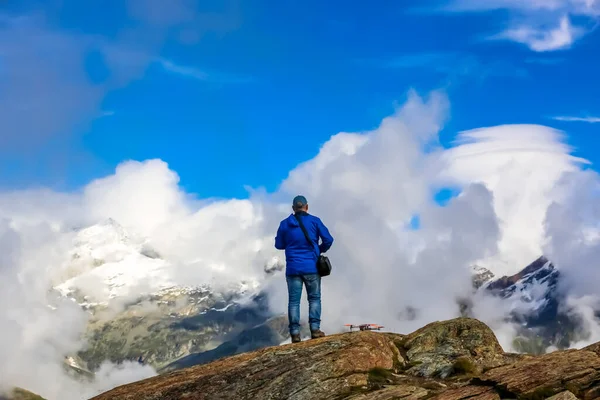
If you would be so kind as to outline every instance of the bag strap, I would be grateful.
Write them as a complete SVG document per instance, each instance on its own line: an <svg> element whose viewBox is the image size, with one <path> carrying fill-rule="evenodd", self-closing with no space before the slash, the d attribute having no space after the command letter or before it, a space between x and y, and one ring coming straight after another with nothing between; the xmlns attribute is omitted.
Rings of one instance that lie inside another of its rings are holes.
<svg viewBox="0 0 600 400"><path fill-rule="evenodd" d="M313 249L313 250L316 253L315 249L314 244L311 240L305 227L303 223L301 218L296 214L294 214L294 216L299 223L300 227L301 228L306 239L308 243Z"/></svg>

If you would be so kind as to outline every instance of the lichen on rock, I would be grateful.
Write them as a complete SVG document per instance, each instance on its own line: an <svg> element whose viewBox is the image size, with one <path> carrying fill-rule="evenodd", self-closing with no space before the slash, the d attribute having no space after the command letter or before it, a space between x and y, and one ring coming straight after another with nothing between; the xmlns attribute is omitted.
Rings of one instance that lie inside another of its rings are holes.
<svg viewBox="0 0 600 400"><path fill-rule="evenodd" d="M436 322L430 324L407 336L403 342L407 357L412 366L406 373L418 376L447 378L456 373L472 373L481 372L485 368L495 367L507 363L507 359L502 348L492 330L482 322L471 318L459 318L450 321Z"/></svg>

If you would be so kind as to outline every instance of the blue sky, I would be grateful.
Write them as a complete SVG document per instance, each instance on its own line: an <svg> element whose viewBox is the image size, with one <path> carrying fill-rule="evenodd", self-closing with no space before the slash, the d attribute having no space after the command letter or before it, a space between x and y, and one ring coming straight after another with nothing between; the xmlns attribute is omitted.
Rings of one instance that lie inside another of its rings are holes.
<svg viewBox="0 0 600 400"><path fill-rule="evenodd" d="M600 2L585 5L581 0L532 1L494 0L483 6L474 0L378 2L268 1L117 0L99 1L48 0L2 3L0 16L0 117L5 121L0 138L0 188L12 188L44 185L70 191L98 177L111 173L121 160L161 158L180 174L182 187L203 197L246 196L245 185L273 190L297 164L315 156L321 144L340 131L356 132L374 128L414 89L424 94L433 89L445 89L451 102L451 117L441 136L443 145L449 146L457 131L506 123L536 123L565 130L578 155L598 163L600 115L600 80L596 79L600 66L600 34L594 29L600 15Z"/></svg>

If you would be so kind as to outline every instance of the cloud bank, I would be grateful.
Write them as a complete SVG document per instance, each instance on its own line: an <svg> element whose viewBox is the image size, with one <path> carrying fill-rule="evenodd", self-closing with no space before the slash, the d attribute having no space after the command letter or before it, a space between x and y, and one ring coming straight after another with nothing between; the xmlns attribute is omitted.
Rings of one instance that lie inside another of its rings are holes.
<svg viewBox="0 0 600 400"><path fill-rule="evenodd" d="M596 0L538 0L530 1L508 0L488 0L484 1L472 0L451 0L442 10L454 12L485 12L503 10L510 13L506 29L490 38L508 40L523 44L537 52L544 52L568 49L576 42L594 29L600 16L600 3Z"/></svg>
<svg viewBox="0 0 600 400"><path fill-rule="evenodd" d="M283 254L274 249L273 241L278 222L289 214L291 197L301 192L308 197L312 212L320 216L337 239L330 253L335 272L323 282L323 328L329 332L337 332L344 323L376 322L398 332L409 332L431 321L459 316L457 301L471 295L471 266L484 264L498 275L513 274L544 252L564 271L569 302L587 321L587 341L600 332L592 310L598 305L598 258L599 246L597 197L600 181L596 172L582 168L587 162L572 156L561 131L538 125L508 125L475 129L460 133L454 146L446 150L438 144L438 135L449 115L449 101L443 93L433 92L424 98L411 91L407 102L372 131L334 134L317 156L293 169L275 193L253 192L249 199L203 200L181 190L177 173L161 160L125 161L110 175L90 182L78 191L61 193L45 189L0 192L0 324L0 356L6 361L0 368L1 385L22 385L50 399L73 399L154 373L137 365L103 366L95 385L82 386L64 374L61 365L63 357L80 349L88 316L72 302L64 300L49 288L86 271L78 271L68 257L76 238L76 228L91 226L112 217L130 233L143 239L167 261L153 277L175 285L228 284L256 282L269 290L272 312L286 311L285 281L280 273L265 279L264 266L283 261ZM478 297L473 304L474 315L492 326L508 350L514 327L503 322L509 310L494 298ZM101 275L87 282L90 297L109 301ZM455 188L461 193L442 208L432 198L442 188ZM151 287L132 285L128 296L140 295ZM419 230L409 227L416 215L420 220ZM142 266L133 261L126 269Z"/></svg>
<svg viewBox="0 0 600 400"><path fill-rule="evenodd" d="M600 117L589 116L585 117L569 116L556 116L551 118L558 121L569 122L576 122L595 123L600 123Z"/></svg>

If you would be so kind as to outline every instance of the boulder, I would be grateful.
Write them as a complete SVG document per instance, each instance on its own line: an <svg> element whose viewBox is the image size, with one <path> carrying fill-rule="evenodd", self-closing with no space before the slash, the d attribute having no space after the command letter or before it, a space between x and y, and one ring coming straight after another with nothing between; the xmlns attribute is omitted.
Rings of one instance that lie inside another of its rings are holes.
<svg viewBox="0 0 600 400"><path fill-rule="evenodd" d="M466 373L471 374L479 373L486 369L506 364L514 360L516 356L506 355L493 332L487 325L475 319L469 318L460 318L449 321L434 322L405 337L401 343L406 358L410 366L407 373L417 376L446 378L454 374Z"/></svg>

